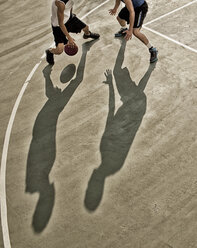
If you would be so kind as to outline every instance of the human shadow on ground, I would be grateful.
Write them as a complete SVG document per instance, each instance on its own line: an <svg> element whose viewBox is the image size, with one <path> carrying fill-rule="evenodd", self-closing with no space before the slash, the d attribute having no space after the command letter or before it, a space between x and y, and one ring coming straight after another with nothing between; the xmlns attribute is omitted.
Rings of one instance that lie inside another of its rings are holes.
<svg viewBox="0 0 197 248"><path fill-rule="evenodd" d="M105 129L100 143L101 163L99 167L94 170L89 180L85 196L84 204L86 209L91 212L96 210L102 199L104 189L105 179L109 176L114 174L120 170L124 164L126 158L146 111L146 97L144 90L147 84L151 74L155 67L156 63L150 65L146 73L140 81L138 85L131 79L129 71L127 67L121 68L124 60L124 55L126 46L126 42L122 41L117 57L113 72L117 89L123 103L115 113L115 99L114 88L112 80L112 72L108 69L105 74L106 78L105 84L109 85L109 109Z"/></svg>
<svg viewBox="0 0 197 248"><path fill-rule="evenodd" d="M85 42L82 46L82 55L77 70L75 79L72 79L76 70L75 64L71 64L64 68L61 74L60 79L62 83L70 82L68 86L63 90L60 89L54 86L50 76L52 68L49 64L44 68L43 73L45 80L45 93L48 99L41 110L38 114L34 124L32 138L27 159L26 180L26 192L31 193L39 192L39 197L32 220L32 224L33 230L37 233L42 232L47 225L51 216L54 205L55 197L55 190L54 183L50 183L49 178L50 173L56 158L56 128L59 115L63 110L73 95L77 88L83 80L85 66L87 53L95 42L96 41Z"/></svg>

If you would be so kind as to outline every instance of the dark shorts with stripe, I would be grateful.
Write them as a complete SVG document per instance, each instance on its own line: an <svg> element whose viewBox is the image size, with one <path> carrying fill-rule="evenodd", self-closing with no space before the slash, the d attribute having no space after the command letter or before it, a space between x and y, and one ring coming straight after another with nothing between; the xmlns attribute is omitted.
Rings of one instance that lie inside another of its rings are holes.
<svg viewBox="0 0 197 248"><path fill-rule="evenodd" d="M141 27L148 11L148 6L146 2L146 0L141 6L134 9L135 11L135 19L133 28L137 28ZM127 8L125 7L123 8L122 8L118 15L119 17L120 18L124 20L129 24L130 20L129 17L130 19L130 14Z"/></svg>
<svg viewBox="0 0 197 248"><path fill-rule="evenodd" d="M82 29L86 27L86 24L81 21L81 20L77 18L75 14L72 14L68 21L65 23L66 29L67 27L68 32L75 33L80 33ZM68 41L66 37L59 26L55 27L52 26L53 34L54 35L54 39L56 46L60 43L62 43L66 44Z"/></svg>

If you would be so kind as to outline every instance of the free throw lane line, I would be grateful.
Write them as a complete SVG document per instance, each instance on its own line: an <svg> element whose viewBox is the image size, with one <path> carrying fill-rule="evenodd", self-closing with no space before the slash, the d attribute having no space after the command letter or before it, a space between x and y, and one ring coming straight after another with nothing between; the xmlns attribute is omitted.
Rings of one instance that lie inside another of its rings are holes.
<svg viewBox="0 0 197 248"><path fill-rule="evenodd" d="M143 25L143 28L164 38L178 45L195 53L197 53L197 50L176 40L157 31L155 31L155 30L148 27L146 26L161 19L176 12L189 6L195 3L197 3L197 0L194 0L182 6L159 17L154 19L153 20L148 22Z"/></svg>
<svg viewBox="0 0 197 248"><path fill-rule="evenodd" d="M145 29L158 35L174 43L187 49L195 53L197 53L197 50L180 42L173 39L168 36L165 35L152 29L145 26L146 27L142 27Z"/></svg>
<svg viewBox="0 0 197 248"><path fill-rule="evenodd" d="M161 19L178 11L193 4L197 2L197 0L195 0L193 1L188 3L178 8L163 15L148 22L142 25L144 26L148 25Z"/></svg>

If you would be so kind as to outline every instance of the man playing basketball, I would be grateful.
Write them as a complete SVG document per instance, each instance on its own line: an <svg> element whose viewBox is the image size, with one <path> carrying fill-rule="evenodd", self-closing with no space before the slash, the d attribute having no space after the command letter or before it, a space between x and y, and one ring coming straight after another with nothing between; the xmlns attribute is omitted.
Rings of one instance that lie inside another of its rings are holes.
<svg viewBox="0 0 197 248"><path fill-rule="evenodd" d="M51 22L56 48L47 49L46 52L46 59L49 64L53 65L54 63L54 54L58 55L62 53L64 50L64 45L68 43L71 47L76 45L75 44L74 39L71 37L69 33L80 33L82 29L84 32L83 38L86 39L90 38L94 39L98 39L101 35L94 33L90 32L89 27L79 19L77 18L75 14L72 13L73 1L71 0L53 0L52 3L52 11Z"/></svg>
<svg viewBox="0 0 197 248"><path fill-rule="evenodd" d="M148 6L145 0L115 0L115 4L114 8L109 10L110 15L115 15L119 6L121 1L125 3L125 7L122 8L117 17L117 19L121 27L120 31L118 31L115 35L115 37L119 37L124 36L127 41L132 38L132 34L133 34L142 42L148 47L150 54L150 63L152 63L158 60L157 56L158 50L152 46L149 42L149 41L145 35L140 32L143 22L148 10ZM129 24L129 28L127 28L126 24Z"/></svg>

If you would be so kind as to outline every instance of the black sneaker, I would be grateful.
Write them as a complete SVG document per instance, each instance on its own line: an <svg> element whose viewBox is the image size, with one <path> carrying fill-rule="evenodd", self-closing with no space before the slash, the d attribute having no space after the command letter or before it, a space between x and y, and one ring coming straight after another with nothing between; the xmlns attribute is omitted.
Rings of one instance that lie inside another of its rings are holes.
<svg viewBox="0 0 197 248"><path fill-rule="evenodd" d="M115 37L121 37L126 35L127 34L123 32L129 29L127 28L121 28L116 34L115 32Z"/></svg>
<svg viewBox="0 0 197 248"><path fill-rule="evenodd" d="M50 52L48 48L45 52L46 54L46 60L50 65L54 65L54 57L53 53Z"/></svg>
<svg viewBox="0 0 197 248"><path fill-rule="evenodd" d="M84 32L83 38L86 39L90 38L95 39L97 39L101 36L99 34L95 33L93 33L89 31L89 33L87 36Z"/></svg>
<svg viewBox="0 0 197 248"><path fill-rule="evenodd" d="M158 52L156 48L151 47L149 50L150 54L150 63L153 63L157 61L158 60L157 56Z"/></svg>

